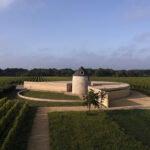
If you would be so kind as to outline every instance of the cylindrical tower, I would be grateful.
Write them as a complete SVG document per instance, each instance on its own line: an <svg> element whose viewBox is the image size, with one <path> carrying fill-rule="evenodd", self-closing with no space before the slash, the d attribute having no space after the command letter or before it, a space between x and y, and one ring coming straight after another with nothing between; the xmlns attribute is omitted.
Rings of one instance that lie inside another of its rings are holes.
<svg viewBox="0 0 150 150"><path fill-rule="evenodd" d="M88 92L88 85L90 85L90 82L89 77L86 71L83 67L81 67L73 74L72 87L72 93L77 95L82 96L86 95Z"/></svg>

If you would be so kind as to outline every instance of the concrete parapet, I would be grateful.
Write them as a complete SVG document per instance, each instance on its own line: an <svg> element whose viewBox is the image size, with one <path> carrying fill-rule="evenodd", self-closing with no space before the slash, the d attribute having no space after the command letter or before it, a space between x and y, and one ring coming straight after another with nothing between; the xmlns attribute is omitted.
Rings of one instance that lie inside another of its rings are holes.
<svg viewBox="0 0 150 150"><path fill-rule="evenodd" d="M62 92L70 92L72 89L72 83L66 82L33 82L25 81L24 84L24 88L30 90L46 91Z"/></svg>

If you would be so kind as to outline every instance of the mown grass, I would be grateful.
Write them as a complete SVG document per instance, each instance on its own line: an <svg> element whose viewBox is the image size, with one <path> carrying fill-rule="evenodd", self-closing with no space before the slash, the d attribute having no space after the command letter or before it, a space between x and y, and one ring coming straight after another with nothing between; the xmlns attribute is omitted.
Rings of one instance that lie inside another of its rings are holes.
<svg viewBox="0 0 150 150"><path fill-rule="evenodd" d="M62 100L79 100L81 99L77 96L71 95L67 95L63 93L52 92L48 92L36 91L26 91L21 94L28 97L40 98L47 99Z"/></svg>
<svg viewBox="0 0 150 150"><path fill-rule="evenodd" d="M121 110L117 111L117 110L115 111L109 111L107 112L108 114L114 121L118 123L120 127L125 129L125 133L130 134L128 135L133 135L136 139L142 141L142 142L150 147L150 110Z"/></svg>
<svg viewBox="0 0 150 150"><path fill-rule="evenodd" d="M134 138L134 135L136 131L134 130L132 134L126 134L126 133L115 121L114 122L110 116L110 114L108 115L106 111L92 111L91 113L85 112L62 112L60 113L56 112L47 114L49 115L49 124L50 142L50 146L51 150L105 150L149 150L150 148L144 145L139 141ZM144 120L140 119L139 118L138 125L136 121L133 125L135 126L139 126L139 128L141 127L139 122ZM127 121L130 114L123 118ZM120 114L120 118L121 118L123 114ZM147 141L150 140L149 136L147 140ZM147 116L148 118L148 114L144 114ZM119 112L118 110L118 114L119 116ZM141 136L144 136L144 132L143 135ZM145 127L144 125L143 128Z"/></svg>
<svg viewBox="0 0 150 150"><path fill-rule="evenodd" d="M28 101L29 102L29 106L32 107L48 107L63 106L83 106L83 103L81 102L77 102L73 103L72 101L72 103L68 102L70 103L64 102L48 102L36 101L26 100L19 98L19 100L23 102Z"/></svg>

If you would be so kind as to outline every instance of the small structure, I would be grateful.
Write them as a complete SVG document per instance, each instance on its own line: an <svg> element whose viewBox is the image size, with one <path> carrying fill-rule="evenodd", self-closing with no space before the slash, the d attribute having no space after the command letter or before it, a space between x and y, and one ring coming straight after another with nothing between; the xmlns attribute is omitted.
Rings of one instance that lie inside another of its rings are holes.
<svg viewBox="0 0 150 150"><path fill-rule="evenodd" d="M88 92L88 87L90 84L90 82L88 74L84 68L82 67L81 67L73 74L72 85L72 93L76 95L83 96L87 94Z"/></svg>

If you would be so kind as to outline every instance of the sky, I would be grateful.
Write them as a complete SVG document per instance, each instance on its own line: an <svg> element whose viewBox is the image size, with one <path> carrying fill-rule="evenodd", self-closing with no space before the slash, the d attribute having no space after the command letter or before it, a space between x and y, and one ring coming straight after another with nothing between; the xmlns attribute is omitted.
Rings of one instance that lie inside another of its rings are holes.
<svg viewBox="0 0 150 150"><path fill-rule="evenodd" d="M97 68L128 69L150 69L150 0L0 0L0 68L4 69L7 68L25 68L29 69L36 68L69 68L76 69L82 66L89 68Z"/></svg>

